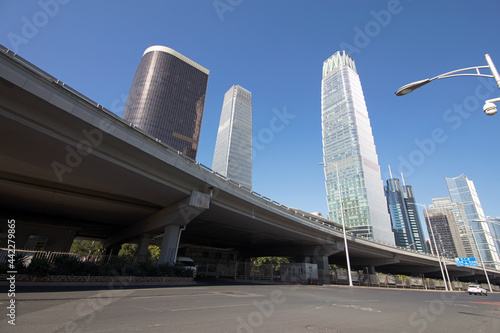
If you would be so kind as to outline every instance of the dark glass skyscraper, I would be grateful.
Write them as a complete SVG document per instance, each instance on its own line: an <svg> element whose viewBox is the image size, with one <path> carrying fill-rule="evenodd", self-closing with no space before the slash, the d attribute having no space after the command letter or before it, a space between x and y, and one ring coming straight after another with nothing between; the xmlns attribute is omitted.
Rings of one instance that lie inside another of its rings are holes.
<svg viewBox="0 0 500 333"><path fill-rule="evenodd" d="M392 229L393 229L396 245L402 247L412 249L421 252L426 252L424 233L420 221L412 187L408 185L401 186L399 178L392 178L386 181L385 191L389 213L391 217Z"/></svg>
<svg viewBox="0 0 500 333"><path fill-rule="evenodd" d="M154 137L191 158L196 159L208 79L210 71L172 49L162 46L150 46L144 53L134 77L123 114L123 118Z"/></svg>

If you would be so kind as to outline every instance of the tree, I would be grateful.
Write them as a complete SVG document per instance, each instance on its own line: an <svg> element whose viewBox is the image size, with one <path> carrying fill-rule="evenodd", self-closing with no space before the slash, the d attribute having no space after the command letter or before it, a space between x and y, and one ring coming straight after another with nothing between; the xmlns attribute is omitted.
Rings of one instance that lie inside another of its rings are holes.
<svg viewBox="0 0 500 333"><path fill-rule="evenodd" d="M273 265L274 270L279 270L280 266L280 264L285 263L289 263L289 259L285 257L274 257L268 256L270 257L258 257L250 258L250 260L255 266L260 267L266 265Z"/></svg>
<svg viewBox="0 0 500 333"><path fill-rule="evenodd" d="M150 245L148 248L148 258L155 260L158 260L160 255L161 249L159 246L154 245Z"/></svg>
<svg viewBox="0 0 500 333"><path fill-rule="evenodd" d="M103 245L100 241L96 241L84 240L75 239L71 247L70 252L72 253L76 253L80 258L83 257L93 256L95 255L104 253L104 250Z"/></svg>
<svg viewBox="0 0 500 333"><path fill-rule="evenodd" d="M118 254L118 256L133 257L134 257L137 251L138 246L137 244L129 243L124 243L126 244L122 244L121 248Z"/></svg>

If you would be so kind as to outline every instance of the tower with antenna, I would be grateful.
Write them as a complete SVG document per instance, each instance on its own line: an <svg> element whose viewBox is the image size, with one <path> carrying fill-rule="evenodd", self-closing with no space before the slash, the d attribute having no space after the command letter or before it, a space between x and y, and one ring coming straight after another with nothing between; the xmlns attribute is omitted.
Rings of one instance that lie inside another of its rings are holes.
<svg viewBox="0 0 500 333"><path fill-rule="evenodd" d="M399 179L393 177L390 165L389 172L391 178L386 181L385 192L388 209L391 219L391 223L394 234L396 245L402 247L421 252L428 252L425 243L425 235L420 220L413 190L412 186L405 184L403 173L401 173L402 186Z"/></svg>

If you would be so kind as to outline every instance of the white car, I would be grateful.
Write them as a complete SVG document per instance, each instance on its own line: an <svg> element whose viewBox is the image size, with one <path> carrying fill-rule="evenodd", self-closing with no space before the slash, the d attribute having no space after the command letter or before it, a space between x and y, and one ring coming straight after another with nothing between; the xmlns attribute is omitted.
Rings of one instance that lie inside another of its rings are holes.
<svg viewBox="0 0 500 333"><path fill-rule="evenodd" d="M197 267L193 260L191 258L185 257L177 257L176 262L183 265L186 269L190 269L193 273L193 277L196 277L197 273Z"/></svg>
<svg viewBox="0 0 500 333"><path fill-rule="evenodd" d="M474 295L478 295L478 294L482 296L484 294L486 297L487 295L487 290L483 288L479 285L469 285L468 287L468 291L469 295L476 294Z"/></svg>

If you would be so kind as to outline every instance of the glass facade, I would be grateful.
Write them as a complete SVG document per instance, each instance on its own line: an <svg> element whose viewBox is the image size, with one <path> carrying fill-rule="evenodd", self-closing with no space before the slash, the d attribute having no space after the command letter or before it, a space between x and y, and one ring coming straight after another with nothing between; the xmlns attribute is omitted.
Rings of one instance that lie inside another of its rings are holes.
<svg viewBox="0 0 500 333"><path fill-rule="evenodd" d="M196 159L208 79L209 71L196 63L173 50L162 46L153 46L146 50L140 62L132 83L123 114L124 119L154 137L191 158Z"/></svg>
<svg viewBox="0 0 500 333"><path fill-rule="evenodd" d="M488 215L487 219L489 224L490 230L492 232L492 236L495 241L495 244L497 249L497 253L499 253L500 255L500 217L489 217Z"/></svg>
<svg viewBox="0 0 500 333"><path fill-rule="evenodd" d="M251 93L242 87L235 85L225 93L218 131L212 167L213 170L251 189L252 185L252 106Z"/></svg>
<svg viewBox="0 0 500 333"><path fill-rule="evenodd" d="M339 185L344 212L344 220L346 225L352 228L354 233L373 239L388 243L395 244L383 188L373 136L360 82L353 59L344 52L338 52L324 62L323 67L322 92L322 123L323 145L328 211L328 218L333 221L341 223ZM339 176L337 181L337 167Z"/></svg>
<svg viewBox="0 0 500 333"><path fill-rule="evenodd" d="M386 181L385 192L386 198L396 245L402 247L412 249L421 252L426 252L424 235L420 221L413 191L411 186L407 185L402 187L398 178L392 178Z"/></svg>
<svg viewBox="0 0 500 333"><path fill-rule="evenodd" d="M432 209L424 210L424 215L431 239L431 248L434 254L437 254L435 245L437 245L440 255L448 258L465 257L465 250L461 241L458 228L453 213L449 210L445 208L436 208ZM432 238L432 231L434 234L435 244Z"/></svg>
<svg viewBox="0 0 500 333"><path fill-rule="evenodd" d="M462 204L452 202L450 197L444 197L440 198L432 198L433 204L428 207L431 208L446 208L454 214L455 221L458 228L464 249L465 249L466 257L472 257L479 258L479 256L477 248L472 231L468 225L466 214Z"/></svg>
<svg viewBox="0 0 500 333"><path fill-rule="evenodd" d="M461 203L466 215L468 225L472 230L483 262L488 266L493 268L500 269L500 259L488 224L483 211L473 182L468 179L466 175L463 174L454 178L445 178L447 186L452 202Z"/></svg>

